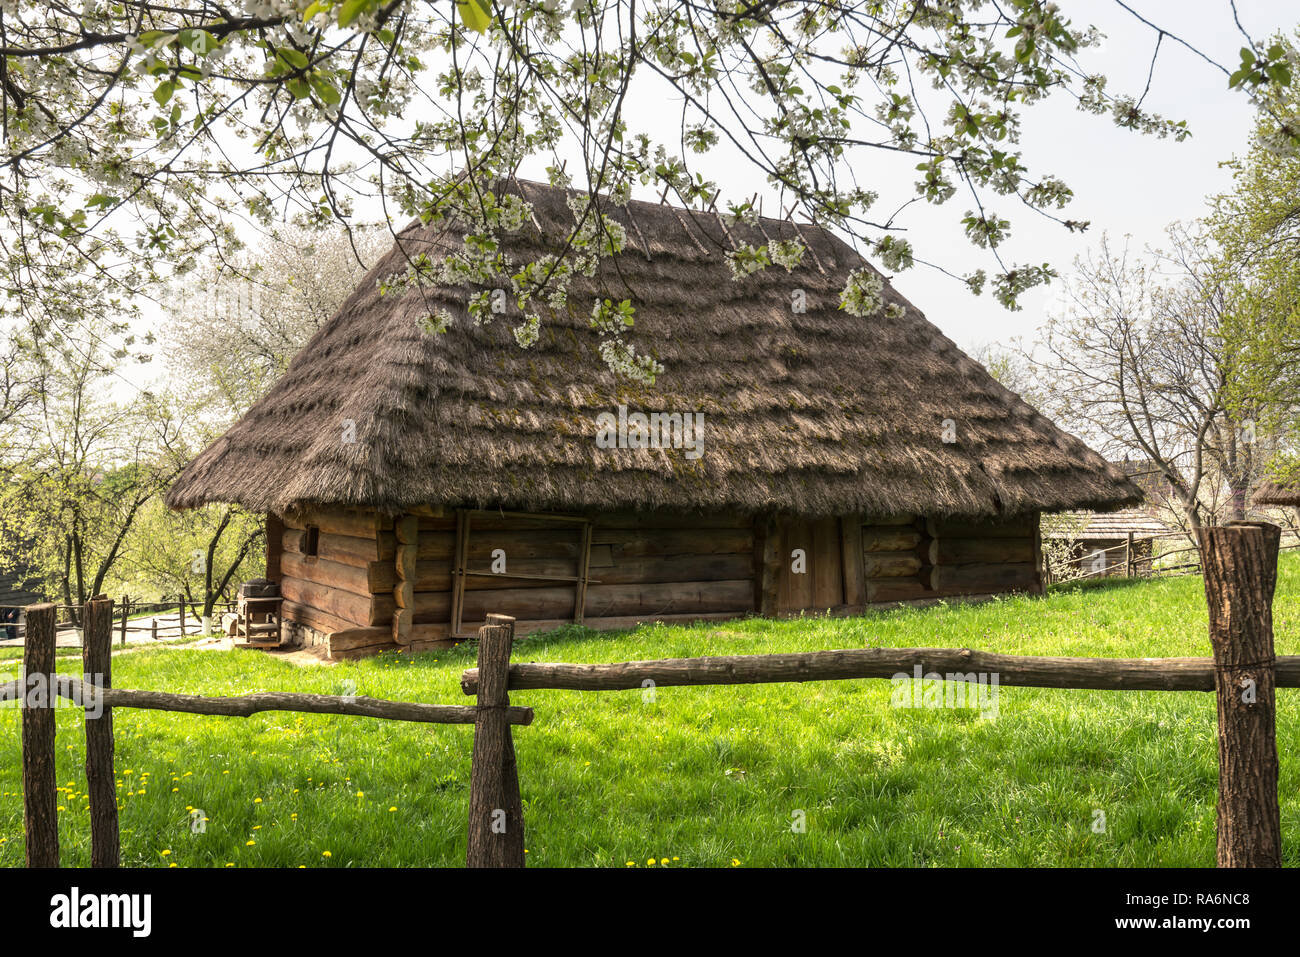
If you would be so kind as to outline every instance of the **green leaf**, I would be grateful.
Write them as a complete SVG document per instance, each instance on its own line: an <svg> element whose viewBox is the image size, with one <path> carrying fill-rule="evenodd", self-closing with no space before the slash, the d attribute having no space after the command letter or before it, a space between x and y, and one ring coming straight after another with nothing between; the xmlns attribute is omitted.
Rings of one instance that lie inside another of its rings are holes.
<svg viewBox="0 0 1300 957"><path fill-rule="evenodd" d="M154 99L160 106L164 106L171 98L176 89L176 83L170 80L161 82L156 88L153 95Z"/></svg>
<svg viewBox="0 0 1300 957"><path fill-rule="evenodd" d="M339 8L337 23L341 27L346 27L350 25L368 8L372 6L372 0L346 0Z"/></svg>
<svg viewBox="0 0 1300 957"><path fill-rule="evenodd" d="M309 64L309 60L306 54L292 47L282 47L277 50L277 54L289 67L299 70L306 69Z"/></svg>
<svg viewBox="0 0 1300 957"><path fill-rule="evenodd" d="M313 75L310 80L311 86L321 100L330 105L337 105L342 99L341 93L332 81L319 75Z"/></svg>
<svg viewBox="0 0 1300 957"><path fill-rule="evenodd" d="M462 20L467 27L481 34L485 33L491 22L491 11L487 0L457 0L457 4Z"/></svg>

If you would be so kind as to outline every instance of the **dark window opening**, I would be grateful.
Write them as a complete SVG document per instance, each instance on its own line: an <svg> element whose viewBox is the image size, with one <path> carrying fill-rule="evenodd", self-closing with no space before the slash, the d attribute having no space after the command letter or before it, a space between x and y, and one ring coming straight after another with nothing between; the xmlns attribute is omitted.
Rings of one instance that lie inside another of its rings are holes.
<svg viewBox="0 0 1300 957"><path fill-rule="evenodd" d="M303 539L303 554L305 558L316 558L318 555L319 543L319 528L314 526L307 526Z"/></svg>

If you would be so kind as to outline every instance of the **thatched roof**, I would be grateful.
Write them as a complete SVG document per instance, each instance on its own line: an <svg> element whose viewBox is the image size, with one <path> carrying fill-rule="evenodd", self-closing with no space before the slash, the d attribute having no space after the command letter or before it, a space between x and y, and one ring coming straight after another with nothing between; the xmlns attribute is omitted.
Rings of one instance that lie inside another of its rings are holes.
<svg viewBox="0 0 1300 957"><path fill-rule="evenodd" d="M1270 480L1263 482L1252 497L1252 504L1256 506L1300 506L1300 486Z"/></svg>
<svg viewBox="0 0 1300 957"><path fill-rule="evenodd" d="M1065 512L1062 516L1066 521L1059 527L1043 528L1044 539L1077 540L1101 540L1124 539L1130 532L1140 539L1176 532L1145 507L1134 507L1106 513L1083 511Z"/></svg>
<svg viewBox="0 0 1300 957"><path fill-rule="evenodd" d="M847 274L866 263L851 247L823 230L769 218L752 227L666 205L636 202L610 213L627 228L628 247L589 280L574 280L567 312L546 319L540 339L525 351L512 338L517 315L475 327L464 306L470 287L437 290L431 298L455 317L451 329L435 337L417 327L431 307L428 290L381 295L376 282L406 268L403 252L396 246L304 348L264 398L184 470L167 497L180 509L218 500L276 513L310 504L368 506L392 512L427 503L538 509L633 508L775 510L815 515L845 513L980 516L1132 504L1141 496L1122 473L999 384L887 285L885 299L906 309L901 318L855 316L837 308ZM692 460L679 449L600 449L595 442L597 416L623 403L634 411L703 412L705 453ZM660 359L665 369L655 386L630 385L605 369L588 318L596 296L632 300L638 311L630 342ZM559 189L525 182L516 186L534 206L534 218L506 247L518 262L552 251L574 222ZM723 254L737 244L799 238L808 248L802 265L789 273L779 265L734 282ZM398 238L407 254L445 254L458 237L443 227L414 225ZM806 291L807 311L791 310L793 290ZM946 419L955 421L957 442L943 442ZM348 419L355 423L355 443L341 441Z"/></svg>

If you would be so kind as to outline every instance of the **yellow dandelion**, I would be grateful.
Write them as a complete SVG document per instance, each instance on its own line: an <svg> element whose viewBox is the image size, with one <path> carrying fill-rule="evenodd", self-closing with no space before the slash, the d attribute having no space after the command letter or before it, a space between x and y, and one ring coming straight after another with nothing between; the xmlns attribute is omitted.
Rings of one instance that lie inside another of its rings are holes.
<svg viewBox="0 0 1300 957"><path fill-rule="evenodd" d="M326 850L321 853L324 858L331 858L332 854L330 851Z"/></svg>
<svg viewBox="0 0 1300 957"><path fill-rule="evenodd" d="M255 841L251 839L246 842L246 846L253 846L257 843Z"/></svg>

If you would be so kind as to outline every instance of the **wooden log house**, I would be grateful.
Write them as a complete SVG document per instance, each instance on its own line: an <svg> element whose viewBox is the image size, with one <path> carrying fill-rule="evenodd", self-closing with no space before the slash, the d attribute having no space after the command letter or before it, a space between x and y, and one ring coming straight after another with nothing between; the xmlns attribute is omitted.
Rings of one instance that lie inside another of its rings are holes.
<svg viewBox="0 0 1300 957"><path fill-rule="evenodd" d="M263 399L184 470L167 497L173 508L232 501L268 515L267 575L280 583L290 634L339 658L398 648L418 650L473 634L489 612L515 616L520 635L573 622L609 630L651 620L682 621L829 612L846 615L886 603L1042 590L1038 514L1062 509L1110 509L1134 503L1141 495L1123 474L1000 385L885 282L884 306L867 318L837 308L848 273L869 265L831 233L789 221L761 220L753 226L663 204L606 202L601 210L626 231L627 247L570 288L569 307L547 314L537 343L522 349L511 335L518 316L475 325L464 306L477 285L380 294L379 281L404 269L408 256L454 254L462 227L416 224L309 343ZM631 299L638 310L630 341L664 366L653 386L618 378L605 367L588 313L595 298ZM510 185L530 204L529 220L504 249L511 262L527 261L561 246L574 222L562 190L517 181ZM738 243L802 242L804 263L733 280L725 254ZM675 417L670 441L597 442L603 415L633 420L629 411ZM420 321L434 307L454 320L441 335L422 331ZM689 448L678 423L695 414L697 447Z"/></svg>

